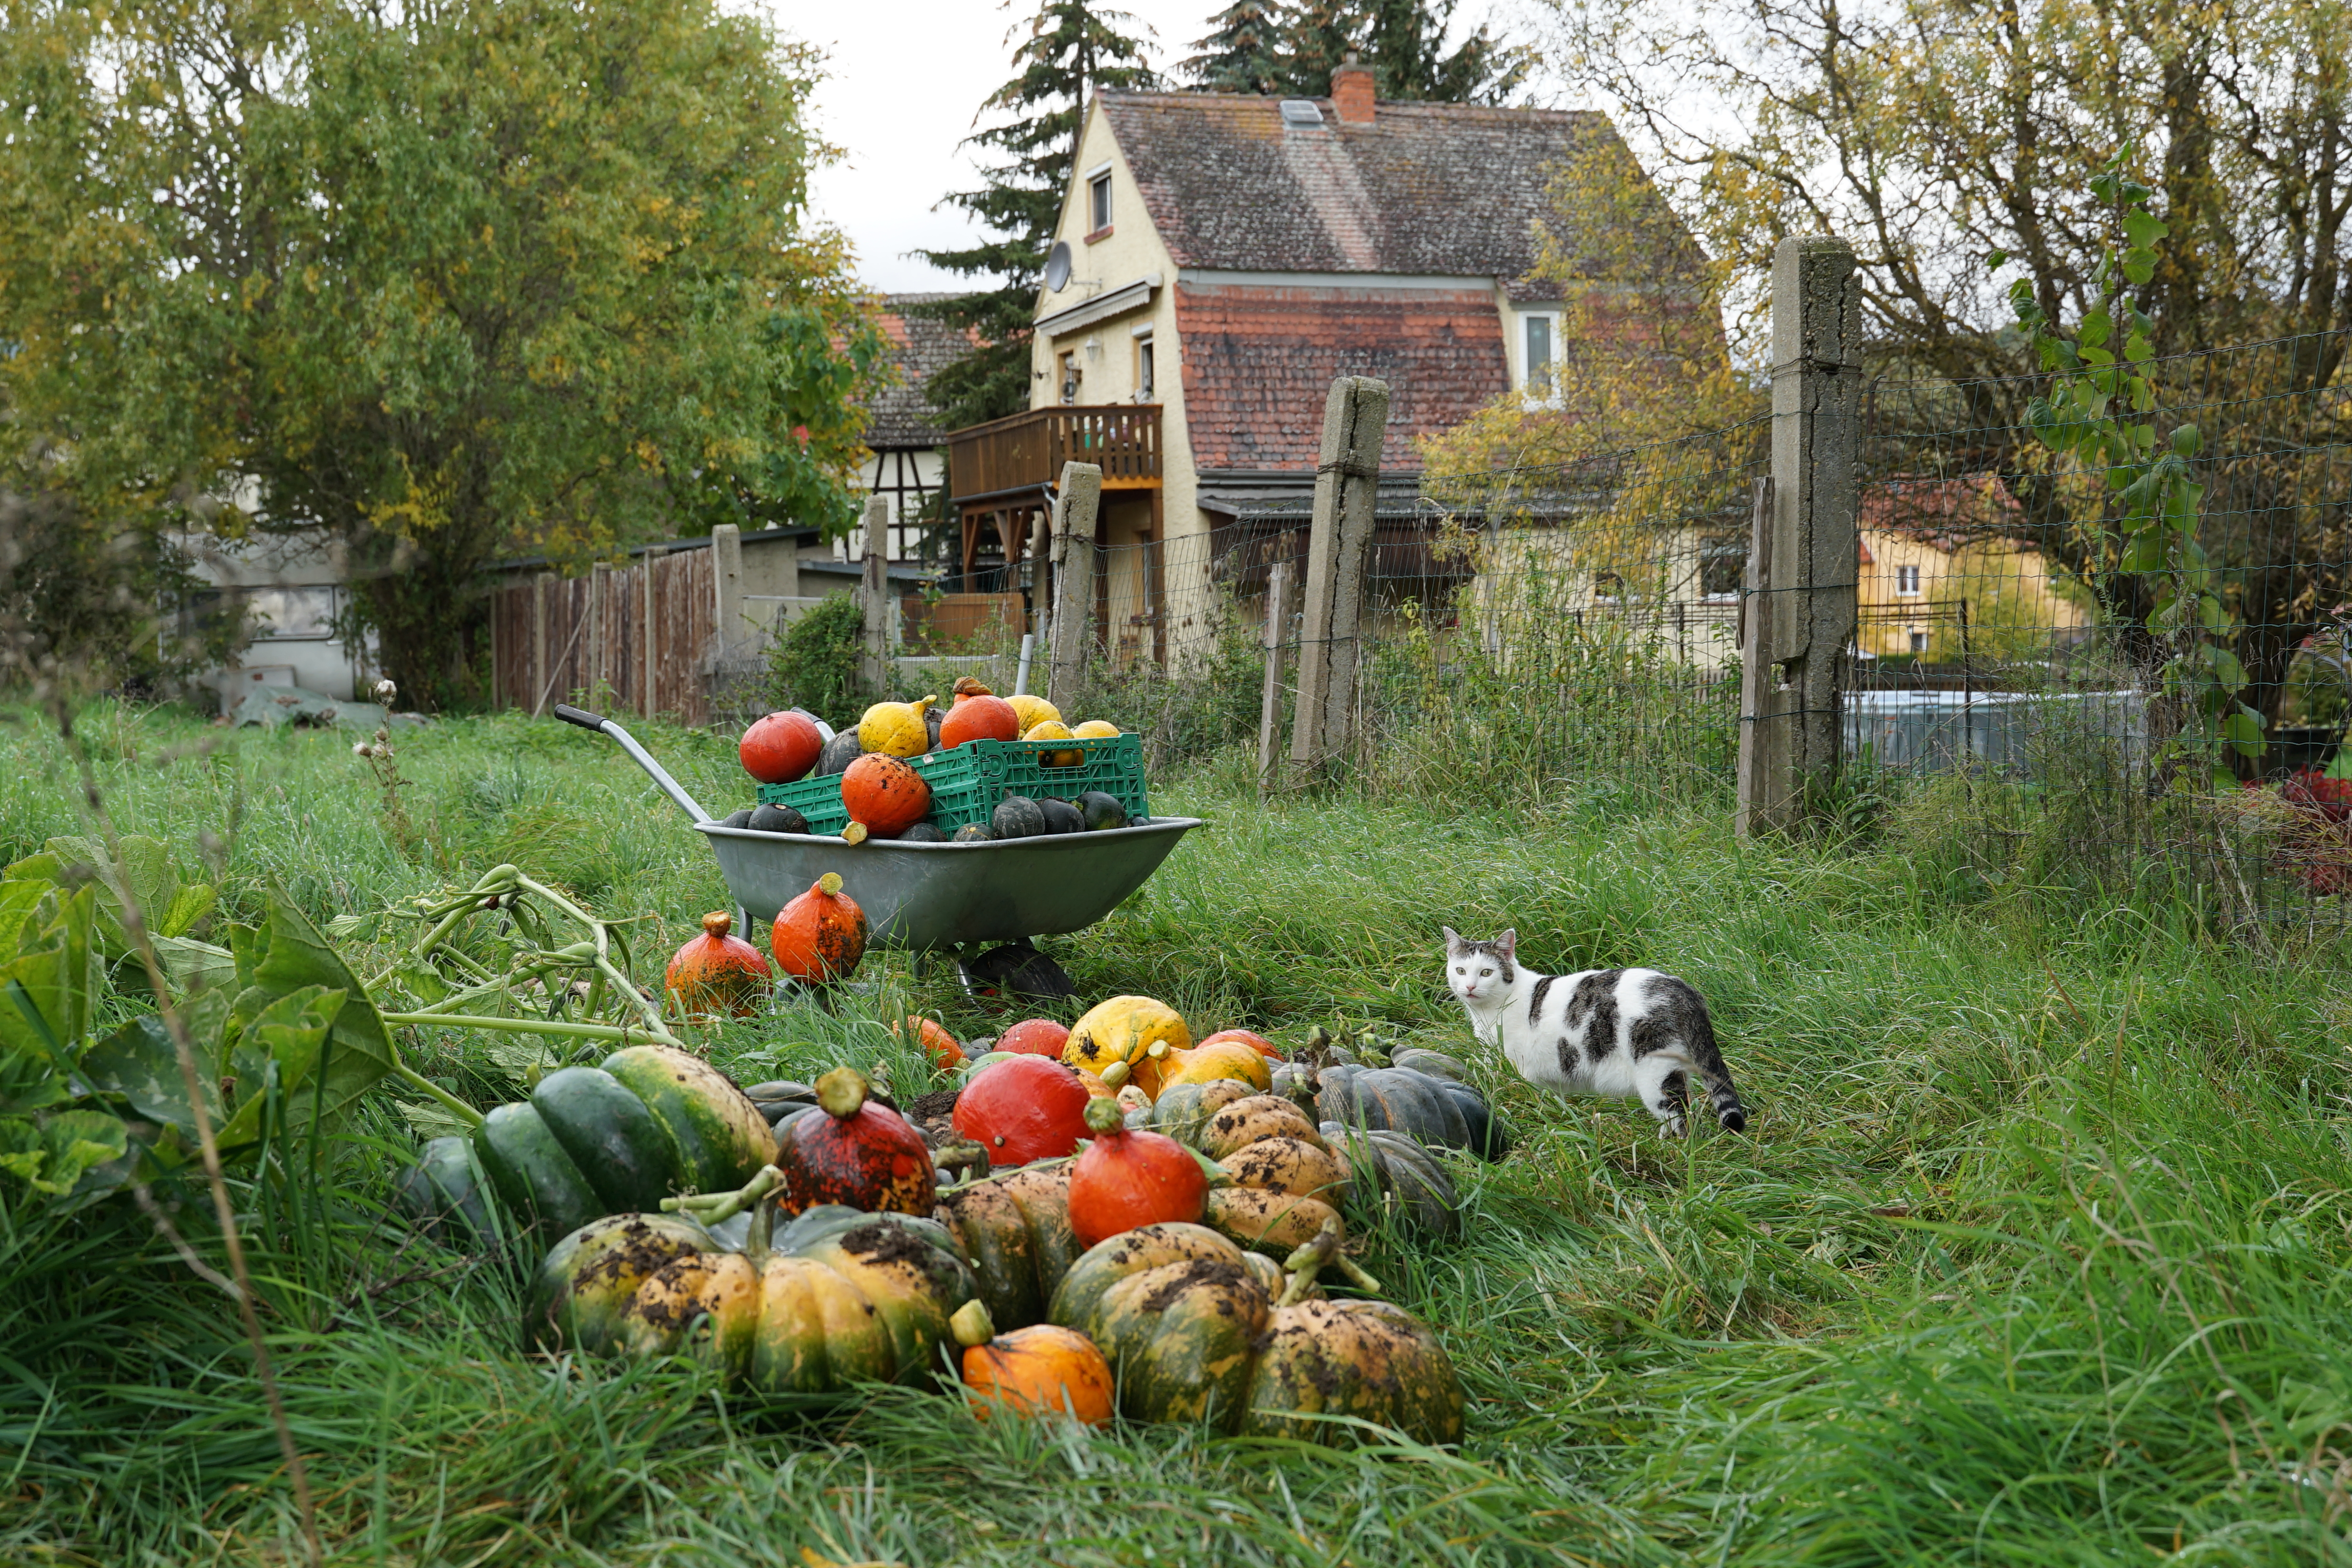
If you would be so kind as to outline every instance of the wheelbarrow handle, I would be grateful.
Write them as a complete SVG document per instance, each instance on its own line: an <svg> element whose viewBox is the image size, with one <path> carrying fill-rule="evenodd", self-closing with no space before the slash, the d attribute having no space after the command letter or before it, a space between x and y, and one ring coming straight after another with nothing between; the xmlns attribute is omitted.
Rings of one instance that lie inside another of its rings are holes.
<svg viewBox="0 0 2352 1568"><path fill-rule="evenodd" d="M649 776L697 825L712 820L708 812L620 725L605 717L560 702L552 710L554 716L566 722L610 736L618 742Z"/></svg>

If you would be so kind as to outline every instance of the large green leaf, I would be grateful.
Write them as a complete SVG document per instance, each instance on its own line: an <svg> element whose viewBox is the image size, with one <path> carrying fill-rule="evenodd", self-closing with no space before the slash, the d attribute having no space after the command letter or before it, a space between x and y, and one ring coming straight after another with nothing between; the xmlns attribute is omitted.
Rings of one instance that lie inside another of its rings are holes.
<svg viewBox="0 0 2352 1568"><path fill-rule="evenodd" d="M128 1131L121 1119L100 1110L72 1110L35 1118L0 1117L0 1171L18 1178L37 1191L57 1197L71 1194L93 1168L123 1160L129 1149Z"/></svg>
<svg viewBox="0 0 2352 1568"><path fill-rule="evenodd" d="M229 1047L226 1076L235 1083L237 1106L228 1123L215 1136L223 1150L238 1148L259 1139L272 1084L278 1096L278 1120L289 1129L309 1125L320 1103L320 1058L347 994L314 985L272 1000L237 1032Z"/></svg>
<svg viewBox="0 0 2352 1568"><path fill-rule="evenodd" d="M0 957L0 1054L27 1053L39 1059L53 1060L61 1052L68 1065L85 1047L93 997L104 983L91 946L95 891L88 887L68 896L51 886L26 910L16 930L14 950ZM11 995L11 984L22 988L21 994Z"/></svg>
<svg viewBox="0 0 2352 1568"><path fill-rule="evenodd" d="M96 1089L121 1096L142 1117L176 1129L184 1143L192 1147L198 1142L195 1117L186 1091L186 1080L168 1029L160 1016L147 1015L131 1020L91 1048L81 1063L81 1071ZM198 1084L213 1127L219 1128L228 1115L220 1092L220 1065L228 1027L230 999L222 990L202 993L184 1007L182 1016L195 1051Z"/></svg>
<svg viewBox="0 0 2352 1568"><path fill-rule="evenodd" d="M112 860L100 841L79 836L48 838L40 852L10 865L2 875L9 881L47 881L66 888L90 881L102 890L98 910L99 943L110 963L129 957L132 950L122 919L126 900L135 900L152 938L180 938L211 910L217 897L211 886L183 881L168 843L132 834L120 838L121 861Z"/></svg>
<svg viewBox="0 0 2352 1568"><path fill-rule="evenodd" d="M230 946L236 959L238 981L247 989L257 986L280 998L311 986L343 992L344 1005L335 1016L329 1040L323 1076L323 1108L330 1116L342 1110L394 1068L398 1058L389 1032L365 989L317 930L279 889L272 888L265 919L260 928L234 928ZM239 1013L252 1016L240 996Z"/></svg>

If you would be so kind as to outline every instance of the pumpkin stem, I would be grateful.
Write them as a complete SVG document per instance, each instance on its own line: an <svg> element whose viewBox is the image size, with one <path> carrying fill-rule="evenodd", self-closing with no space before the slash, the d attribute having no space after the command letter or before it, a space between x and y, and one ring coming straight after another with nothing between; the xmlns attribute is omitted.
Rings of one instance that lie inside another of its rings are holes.
<svg viewBox="0 0 2352 1568"><path fill-rule="evenodd" d="M933 1163L940 1171L957 1170L968 1173L974 1170L985 1170L990 1163L988 1151L979 1143L965 1139L941 1144L933 1153Z"/></svg>
<svg viewBox="0 0 2352 1568"><path fill-rule="evenodd" d="M828 871L819 878L814 889L828 897L839 896L843 884L839 874Z"/></svg>
<svg viewBox="0 0 2352 1568"><path fill-rule="evenodd" d="M761 1269L772 1249L775 1217L781 1195L772 1192L761 1198L754 1210L745 1255L755 1269Z"/></svg>
<svg viewBox="0 0 2352 1568"><path fill-rule="evenodd" d="M848 844L854 846L860 844L868 837L868 828L862 823L852 820L842 830L841 837Z"/></svg>
<svg viewBox="0 0 2352 1568"><path fill-rule="evenodd" d="M831 1070L818 1078L814 1086L819 1106L836 1120L846 1120L856 1115L866 1100L870 1086L866 1078L855 1068L842 1067Z"/></svg>
<svg viewBox="0 0 2352 1568"><path fill-rule="evenodd" d="M1097 1077L1108 1087L1116 1089L1129 1079L1131 1070L1129 1063L1123 1059L1108 1064Z"/></svg>
<svg viewBox="0 0 2352 1568"><path fill-rule="evenodd" d="M731 929L732 921L731 914L725 911L712 911L702 918L702 927L707 936L715 939L724 938Z"/></svg>
<svg viewBox="0 0 2352 1568"><path fill-rule="evenodd" d="M1291 1306L1305 1299L1315 1288L1318 1273L1339 1256L1341 1233L1336 1219L1327 1219L1316 1236L1295 1250L1283 1265L1292 1274L1276 1303L1277 1308Z"/></svg>
<svg viewBox="0 0 2352 1568"><path fill-rule="evenodd" d="M971 676L958 678L952 689L958 698L992 695L992 689Z"/></svg>
<svg viewBox="0 0 2352 1568"><path fill-rule="evenodd" d="M995 1327L984 1302L976 1297L967 1302L950 1317L950 1326L959 1344L966 1348L974 1348L984 1344L995 1337Z"/></svg>
<svg viewBox="0 0 2352 1568"><path fill-rule="evenodd" d="M1124 1115L1113 1098L1097 1097L1089 1100L1083 1114L1087 1126L1099 1136L1124 1131Z"/></svg>

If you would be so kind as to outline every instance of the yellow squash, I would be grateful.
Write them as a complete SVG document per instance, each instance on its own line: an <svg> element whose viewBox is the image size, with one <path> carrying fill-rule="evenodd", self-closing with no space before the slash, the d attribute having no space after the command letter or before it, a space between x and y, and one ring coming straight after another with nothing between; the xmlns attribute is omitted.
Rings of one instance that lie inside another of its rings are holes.
<svg viewBox="0 0 2352 1568"><path fill-rule="evenodd" d="M936 699L928 695L910 703L884 701L873 705L865 711L857 729L858 742L866 751L905 759L929 751L931 742L925 714Z"/></svg>
<svg viewBox="0 0 2352 1568"><path fill-rule="evenodd" d="M1114 1089L1129 1080L1156 1100L1168 1057L1191 1048L1191 1035L1185 1022L1171 1007L1149 997L1123 995L1108 999L1088 1011L1071 1030L1061 1057L1066 1064L1095 1074Z"/></svg>

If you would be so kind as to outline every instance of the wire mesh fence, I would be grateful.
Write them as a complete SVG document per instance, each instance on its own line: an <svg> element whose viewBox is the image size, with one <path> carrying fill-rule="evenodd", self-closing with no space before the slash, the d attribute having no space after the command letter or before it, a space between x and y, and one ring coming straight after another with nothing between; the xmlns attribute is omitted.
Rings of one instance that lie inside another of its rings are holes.
<svg viewBox="0 0 2352 1568"><path fill-rule="evenodd" d="M2153 365L2158 430L2197 423L2205 499L2199 533L2235 619L2222 637L2246 669L2243 699L2265 721L2259 757L2187 758L2182 713L2166 681L2172 645L2147 629L2161 581L2124 568L2116 502L2106 476L2060 458L2033 434L2033 402L2046 377L1975 383L1876 378L1864 399L1853 633L1841 684L1845 795L1881 802L1894 791L1952 792L1993 852L2124 880L2185 874L2245 915L2301 917L2352 890L2352 757L2343 744L2352 701L2352 389L2343 385L2347 337L2329 333L2183 354ZM1369 555L1349 763L1360 784L1476 804L1630 793L1728 802L1738 749L1741 628L1756 481L1770 471L1770 418L1561 466L1393 479L1380 490ZM1094 697L1148 730L1163 762L1261 741L1282 752L1292 724L1311 502L1306 495L1234 505L1201 531L1096 552ZM2230 762L2229 787L2205 787L2211 760Z"/></svg>

